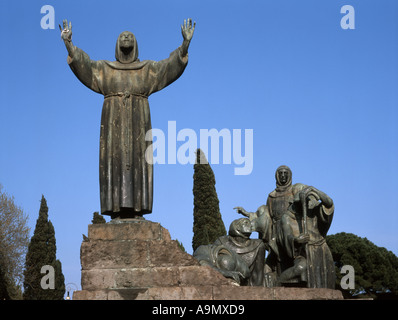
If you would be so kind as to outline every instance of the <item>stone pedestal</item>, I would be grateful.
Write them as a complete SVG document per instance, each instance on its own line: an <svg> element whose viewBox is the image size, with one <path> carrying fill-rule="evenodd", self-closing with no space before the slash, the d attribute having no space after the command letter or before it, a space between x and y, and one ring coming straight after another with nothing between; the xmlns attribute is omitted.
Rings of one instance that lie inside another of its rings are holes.
<svg viewBox="0 0 398 320"><path fill-rule="evenodd" d="M73 300L101 299L180 299L182 291L185 299L193 299L200 298L204 295L207 300L210 296L202 290L204 286L208 291L212 286L231 285L231 281L209 267L200 266L196 259L181 250L175 240L171 240L170 233L159 224L146 220L136 220L132 219L119 223L95 224L88 226L88 238L82 243L80 252L82 269L81 280L82 291L76 291L73 296Z"/></svg>
<svg viewBox="0 0 398 320"><path fill-rule="evenodd" d="M196 259L181 250L175 240L171 240L169 232L159 224L146 220L136 220L132 219L119 223L94 224L88 226L88 236L81 246L81 265L82 269L81 280L82 290L74 292L73 300L270 300L293 299L342 299L341 291L326 289L284 288L240 287L235 285L231 280L225 278L218 272L209 267L200 265Z"/></svg>

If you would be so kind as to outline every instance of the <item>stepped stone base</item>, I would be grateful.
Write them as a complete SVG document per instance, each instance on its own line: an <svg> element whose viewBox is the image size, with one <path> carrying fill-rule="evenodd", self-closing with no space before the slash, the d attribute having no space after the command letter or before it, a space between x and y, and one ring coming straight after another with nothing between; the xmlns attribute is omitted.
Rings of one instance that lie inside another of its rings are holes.
<svg viewBox="0 0 398 320"><path fill-rule="evenodd" d="M117 223L96 224L88 226L88 238L82 243L80 252L82 269L81 282L82 290L73 292L73 300L281 300L302 299L306 300L319 299L323 300L328 299L332 300L343 299L340 291L328 289L244 287L238 286L231 280L224 277L216 271L209 267L200 265L196 259L181 250L175 240L171 240L169 232L158 223L145 220L132 219Z"/></svg>

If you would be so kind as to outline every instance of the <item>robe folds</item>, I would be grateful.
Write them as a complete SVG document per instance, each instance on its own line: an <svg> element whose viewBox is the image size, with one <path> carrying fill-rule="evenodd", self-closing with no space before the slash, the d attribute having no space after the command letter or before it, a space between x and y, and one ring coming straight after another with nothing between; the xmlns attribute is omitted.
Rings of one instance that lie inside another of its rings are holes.
<svg viewBox="0 0 398 320"><path fill-rule="evenodd" d="M331 225L334 213L334 204L330 209L321 204L307 212L307 231L310 239L305 250L305 244L296 244L295 239L303 233L304 225L301 202L296 201L299 192L308 186L299 183L288 187L288 188L282 192L274 191L270 193L267 202L267 206L272 213L273 223L273 237L275 238L278 248L278 274L293 266L293 260L302 255L306 260L306 266L309 270L308 286L314 288L335 288L335 274L333 258L329 248L326 242L326 235Z"/></svg>
<svg viewBox="0 0 398 320"><path fill-rule="evenodd" d="M105 96L102 110L100 136L100 158L99 169L100 191L101 213L108 215L126 210L144 214L152 213L153 197L153 177L152 152L147 152L146 158L146 151L152 144L152 138L145 140L147 132L152 128L148 98L151 94L164 88L180 77L188 63L188 56L182 56L180 47L173 51L167 59L159 61L135 61L130 63L112 62L104 60L94 61L81 49L74 47L73 57L68 56L68 64L78 79L92 90Z"/></svg>

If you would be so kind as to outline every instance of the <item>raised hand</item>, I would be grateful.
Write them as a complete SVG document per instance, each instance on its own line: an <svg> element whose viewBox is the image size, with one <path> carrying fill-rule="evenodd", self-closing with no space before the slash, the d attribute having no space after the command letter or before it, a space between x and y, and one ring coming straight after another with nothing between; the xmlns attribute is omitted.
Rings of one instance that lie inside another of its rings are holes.
<svg viewBox="0 0 398 320"><path fill-rule="evenodd" d="M192 39L196 24L196 22L195 21L192 25L192 20L190 17L188 20L184 20L184 25L181 25L181 30L184 40L189 41Z"/></svg>
<svg viewBox="0 0 398 320"><path fill-rule="evenodd" d="M63 20L63 28L61 28L60 24L59 26L61 33L61 38L65 41L69 41L69 43L72 39L72 25L70 21L69 24L69 28L68 26L68 22L65 18L65 20Z"/></svg>

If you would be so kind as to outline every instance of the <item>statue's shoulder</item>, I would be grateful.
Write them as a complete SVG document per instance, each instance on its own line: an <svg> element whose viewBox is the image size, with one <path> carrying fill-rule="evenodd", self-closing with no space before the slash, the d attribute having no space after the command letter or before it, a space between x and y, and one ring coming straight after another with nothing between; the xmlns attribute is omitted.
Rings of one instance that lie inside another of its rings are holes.
<svg viewBox="0 0 398 320"><path fill-rule="evenodd" d="M267 205L261 205L257 210L258 216L263 215L268 209Z"/></svg>
<svg viewBox="0 0 398 320"><path fill-rule="evenodd" d="M301 183L297 183L292 186L292 191L293 195L297 194L298 193L307 187L309 186Z"/></svg>
<svg viewBox="0 0 398 320"><path fill-rule="evenodd" d="M273 191L269 193L268 197L274 198L275 196L276 198L276 190L273 190Z"/></svg>

